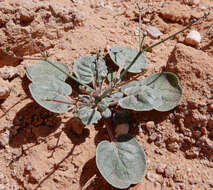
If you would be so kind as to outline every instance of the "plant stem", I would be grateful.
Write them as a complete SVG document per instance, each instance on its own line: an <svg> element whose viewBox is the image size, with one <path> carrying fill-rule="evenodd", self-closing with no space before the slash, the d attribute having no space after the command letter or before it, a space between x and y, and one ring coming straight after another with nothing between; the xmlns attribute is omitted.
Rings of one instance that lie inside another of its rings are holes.
<svg viewBox="0 0 213 190"><path fill-rule="evenodd" d="M136 61L142 53L146 51L147 52L154 47L172 38L182 32L186 30L192 26L192 25L197 23L198 22L199 22L200 18L198 21L192 21L192 22L181 30L175 33L160 41L146 48L141 51L139 51L135 58L133 60L129 65L121 74L120 78L122 81L122 79L128 71ZM204 15L201 19L206 18L207 15Z"/></svg>
<svg viewBox="0 0 213 190"><path fill-rule="evenodd" d="M144 51L148 52L149 50L158 45L172 38L180 33L181 33L191 27L194 23L193 21L192 23L185 27L181 30L175 33L160 41L148 47L143 50Z"/></svg>
<svg viewBox="0 0 213 190"><path fill-rule="evenodd" d="M142 45L141 32L142 23L141 18L142 14L142 10L139 6L139 52L141 49Z"/></svg>
<svg viewBox="0 0 213 190"><path fill-rule="evenodd" d="M95 89L92 89L89 85L85 84L72 75L66 72L57 66L53 64L54 63L48 60L49 59L44 59L44 61L48 62L50 64L54 67L56 68L60 71L66 75L70 78L72 79L83 86L87 88L88 88L93 91Z"/></svg>

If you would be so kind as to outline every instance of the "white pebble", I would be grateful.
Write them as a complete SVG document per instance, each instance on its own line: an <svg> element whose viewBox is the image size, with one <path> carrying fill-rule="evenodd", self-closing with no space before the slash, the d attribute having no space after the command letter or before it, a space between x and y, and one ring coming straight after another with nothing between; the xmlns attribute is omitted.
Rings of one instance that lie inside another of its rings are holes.
<svg viewBox="0 0 213 190"><path fill-rule="evenodd" d="M198 31L194 30L190 32L187 36L185 40L185 44L186 43L190 45L194 45L192 46L198 47L201 40L202 39L200 33Z"/></svg>
<svg viewBox="0 0 213 190"><path fill-rule="evenodd" d="M162 31L161 33L159 29L153 26L149 26L146 30L147 30L147 32L152 38L156 39L160 37L162 35L163 35Z"/></svg>

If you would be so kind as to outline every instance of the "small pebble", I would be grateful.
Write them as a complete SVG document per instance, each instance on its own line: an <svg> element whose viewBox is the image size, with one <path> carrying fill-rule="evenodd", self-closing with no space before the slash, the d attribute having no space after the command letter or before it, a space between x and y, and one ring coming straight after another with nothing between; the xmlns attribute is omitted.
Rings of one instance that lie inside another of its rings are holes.
<svg viewBox="0 0 213 190"><path fill-rule="evenodd" d="M154 182L161 182L162 181L162 177L159 175L155 174L151 172L147 172L147 175L146 176L149 181Z"/></svg>
<svg viewBox="0 0 213 190"><path fill-rule="evenodd" d="M198 184L202 182L198 179L196 178L192 178L188 180L191 185Z"/></svg>
<svg viewBox="0 0 213 190"><path fill-rule="evenodd" d="M166 166L165 164L161 164L156 168L156 172L159 174L163 174L165 170Z"/></svg>
<svg viewBox="0 0 213 190"><path fill-rule="evenodd" d="M129 124L118 124L116 127L115 131L116 135L117 138L119 135L123 135L128 134L129 130Z"/></svg>
<svg viewBox="0 0 213 190"><path fill-rule="evenodd" d="M185 177L185 172L182 170L178 170L176 171L175 172L174 177L174 181L177 182L184 182L184 180L186 176Z"/></svg>
<svg viewBox="0 0 213 190"><path fill-rule="evenodd" d="M155 123L152 121L150 121L146 123L146 127L148 131L149 132L150 132L154 131L155 127Z"/></svg>
<svg viewBox="0 0 213 190"><path fill-rule="evenodd" d="M180 147L178 143L177 142L173 142L168 144L167 145L167 149L172 152L177 152L178 151Z"/></svg>
<svg viewBox="0 0 213 190"><path fill-rule="evenodd" d="M9 144L9 142L10 138L9 140L10 133L7 129L7 131L1 134L0 137L0 145L5 146Z"/></svg>
<svg viewBox="0 0 213 190"><path fill-rule="evenodd" d="M161 155L165 154L164 153L163 151L159 149L155 149L155 153Z"/></svg>
<svg viewBox="0 0 213 190"><path fill-rule="evenodd" d="M213 103L212 103L208 105L208 111L213 111Z"/></svg>
<svg viewBox="0 0 213 190"><path fill-rule="evenodd" d="M0 190L6 190L6 187L5 186L0 184Z"/></svg>
<svg viewBox="0 0 213 190"><path fill-rule="evenodd" d="M206 10L207 8L205 5L201 4L200 3L199 8L202 10Z"/></svg>
<svg viewBox="0 0 213 190"><path fill-rule="evenodd" d="M199 45L201 41L202 38L201 37L200 33L198 31L194 30L190 32L187 36L185 40L185 43L189 45L196 46L194 47L199 47Z"/></svg>
<svg viewBox="0 0 213 190"><path fill-rule="evenodd" d="M200 0L191 0L190 3L192 5L198 5L200 2Z"/></svg>
<svg viewBox="0 0 213 190"><path fill-rule="evenodd" d="M209 185L212 189L213 187L213 181L211 182L209 182Z"/></svg>
<svg viewBox="0 0 213 190"><path fill-rule="evenodd" d="M31 171L33 168L31 163L29 161L26 166L26 169L27 171Z"/></svg>
<svg viewBox="0 0 213 190"><path fill-rule="evenodd" d="M18 72L16 68L8 66L3 66L5 67L0 68L0 77L4 79L11 79L18 75L18 73L16 72Z"/></svg>
<svg viewBox="0 0 213 190"><path fill-rule="evenodd" d="M148 141L150 143L151 143L155 141L158 137L157 133L153 133L149 136Z"/></svg>
<svg viewBox="0 0 213 190"><path fill-rule="evenodd" d="M0 88L0 100L5 100L9 95L11 90L10 83L9 82L4 80L1 78L0 79L0 85L1 83Z"/></svg>
<svg viewBox="0 0 213 190"><path fill-rule="evenodd" d="M186 158L190 159L197 158L199 155L200 149L197 147L192 147L192 148L186 151L185 154Z"/></svg>
<svg viewBox="0 0 213 190"><path fill-rule="evenodd" d="M174 174L174 170L171 166L167 166L165 169L165 177L169 178L173 178Z"/></svg>
<svg viewBox="0 0 213 190"><path fill-rule="evenodd" d="M148 28L146 29L148 34L153 38L156 39L160 37L162 35L163 35L162 31L161 33L159 29L153 26L148 26L150 27L146 27Z"/></svg>

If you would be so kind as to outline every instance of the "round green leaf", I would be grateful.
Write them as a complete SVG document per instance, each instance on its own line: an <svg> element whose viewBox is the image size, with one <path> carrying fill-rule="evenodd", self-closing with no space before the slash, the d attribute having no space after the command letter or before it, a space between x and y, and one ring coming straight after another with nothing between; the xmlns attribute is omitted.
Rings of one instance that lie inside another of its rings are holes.
<svg viewBox="0 0 213 190"><path fill-rule="evenodd" d="M101 118L101 116L100 112L87 106L84 107L79 109L77 113L75 113L75 116L81 119L82 123L85 125L89 125L93 124L98 123L98 122Z"/></svg>
<svg viewBox="0 0 213 190"><path fill-rule="evenodd" d="M120 67L120 66L124 65L124 68L131 64L131 63L134 59L138 53L138 51L133 49L129 47L119 46L114 46L109 48L108 47L108 52L110 57L115 64ZM128 72L135 73L139 73L147 68L147 63L146 58L144 54L141 54L136 61L128 71Z"/></svg>
<svg viewBox="0 0 213 190"><path fill-rule="evenodd" d="M53 66L49 63L44 61L42 61L27 67L26 74L29 80L33 81L35 77L36 78L45 75L45 76L47 75L54 76L59 79L65 81L67 79L67 75L62 72ZM53 64L61 69L67 73L69 73L69 69L67 65L63 63L59 62L53 62Z"/></svg>
<svg viewBox="0 0 213 190"><path fill-rule="evenodd" d="M159 73L153 74L145 78L144 80L140 81L140 85L143 86L145 85L153 89L158 90L159 94L162 98L162 102L163 101L161 105L157 107L155 107L156 110L161 111L167 111L171 110L176 107L179 103L181 99L182 95L182 89L180 85L179 86L179 81L177 77L174 73L166 72L163 72Z"/></svg>
<svg viewBox="0 0 213 190"><path fill-rule="evenodd" d="M145 154L143 150L136 140L136 139L128 135L123 135L118 137L118 140L115 142L103 141L98 144L96 151L96 163L99 170L102 175L108 183L117 188L122 189L128 188L132 184L136 184L140 182L145 175L146 167L146 159Z"/></svg>
<svg viewBox="0 0 213 190"><path fill-rule="evenodd" d="M67 84L61 80L53 76L40 76L42 77L37 77L33 78L33 82L29 85L29 87L31 94L35 101L43 107L52 112L59 113L64 113L68 111L70 107L70 100L66 97L72 93L72 88Z"/></svg>
<svg viewBox="0 0 213 190"><path fill-rule="evenodd" d="M74 68L74 72L77 78L81 80L83 83L88 84L95 80L98 82L100 82L104 79L103 78L107 76L108 71L104 60L100 57L99 58L97 62L97 56L85 56L81 57L76 60L75 59ZM96 71L98 71L97 76L96 75Z"/></svg>

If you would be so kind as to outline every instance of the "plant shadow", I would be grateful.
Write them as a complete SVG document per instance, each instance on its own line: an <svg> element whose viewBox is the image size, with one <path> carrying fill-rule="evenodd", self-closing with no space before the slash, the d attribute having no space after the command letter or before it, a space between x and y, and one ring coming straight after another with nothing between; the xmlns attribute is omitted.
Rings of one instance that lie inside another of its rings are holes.
<svg viewBox="0 0 213 190"><path fill-rule="evenodd" d="M88 160L88 162L86 163L82 169L82 170L79 182L81 188L86 190L87 189L89 190L90 188L94 190L115 190L117 189L113 187L105 181L106 180L102 177L97 168L96 165L95 157L91 158L93 159ZM92 180L90 179L95 178Z"/></svg>
<svg viewBox="0 0 213 190"><path fill-rule="evenodd" d="M90 132L89 129L83 127L81 122L79 122L79 119L74 117L75 118L72 118L68 121L66 123L64 129L63 127L63 131L74 145L78 145L84 142L85 142L86 138L89 137ZM79 128L79 132L78 134L74 131L73 130L74 126L76 129Z"/></svg>
<svg viewBox="0 0 213 190"><path fill-rule="evenodd" d="M32 82L27 78L26 74L25 74L22 80L22 87L27 96L27 97L31 97L31 95L29 89L29 84Z"/></svg>
<svg viewBox="0 0 213 190"><path fill-rule="evenodd" d="M84 128L81 135L76 135L78 134L73 133L73 131L71 131L71 126L76 124L75 118L73 118L69 120L69 121L65 123L64 127L63 127L61 132L59 132L58 137L58 139L55 147L50 157L48 158L52 157L54 152L55 152L55 148L57 148L58 143L60 138L61 133L64 132L70 140L71 141L73 145L71 149L61 161L54 165L53 166L47 174L43 178L33 190L35 190L40 189L41 185L53 175L60 167L64 162L66 160L70 157L72 156L76 156L73 153L75 149L75 147L84 142L89 135L89 130Z"/></svg>
<svg viewBox="0 0 213 190"><path fill-rule="evenodd" d="M61 118L56 114L50 112L40 106L37 103L33 102L28 104L20 110L17 113L14 119L13 120L13 128L10 128L10 132L9 143L10 146L15 148L20 147L25 144L31 143L38 144L38 139L41 138L46 139L44 138L49 136L49 135L57 130L61 123Z"/></svg>

